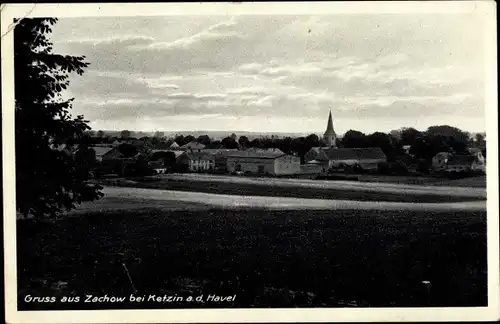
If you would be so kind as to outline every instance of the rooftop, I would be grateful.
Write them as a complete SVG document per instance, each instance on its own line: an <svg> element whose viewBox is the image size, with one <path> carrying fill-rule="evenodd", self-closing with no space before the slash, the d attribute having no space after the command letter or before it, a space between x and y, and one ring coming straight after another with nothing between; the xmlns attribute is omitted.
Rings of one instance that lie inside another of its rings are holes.
<svg viewBox="0 0 500 324"><path fill-rule="evenodd" d="M228 157L241 158L252 158L269 159L273 159L286 155L286 154L280 151L257 151L249 150L247 151L237 151L231 152L227 155Z"/></svg>
<svg viewBox="0 0 500 324"><path fill-rule="evenodd" d="M190 160L212 160L214 159L214 155L210 153L202 151L186 151L185 154Z"/></svg>
<svg viewBox="0 0 500 324"><path fill-rule="evenodd" d="M448 165L470 165L474 162L476 157L472 155L453 155L448 161Z"/></svg>
<svg viewBox="0 0 500 324"><path fill-rule="evenodd" d="M386 155L383 152L379 147L371 147L367 148L334 148L323 150L328 158L328 159L333 160L350 160L373 159L386 159Z"/></svg>

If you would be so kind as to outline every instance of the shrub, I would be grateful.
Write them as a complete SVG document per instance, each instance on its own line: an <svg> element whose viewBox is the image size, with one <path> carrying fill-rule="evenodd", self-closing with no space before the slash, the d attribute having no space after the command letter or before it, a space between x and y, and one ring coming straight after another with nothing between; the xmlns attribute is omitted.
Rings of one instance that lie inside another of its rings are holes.
<svg viewBox="0 0 500 324"><path fill-rule="evenodd" d="M389 174L390 172L390 165L386 162L380 162L382 163L378 163L377 167L377 171L382 174Z"/></svg>
<svg viewBox="0 0 500 324"><path fill-rule="evenodd" d="M391 165L391 172L397 175L407 175L408 173L408 169L406 165L402 162L401 161L397 161Z"/></svg>

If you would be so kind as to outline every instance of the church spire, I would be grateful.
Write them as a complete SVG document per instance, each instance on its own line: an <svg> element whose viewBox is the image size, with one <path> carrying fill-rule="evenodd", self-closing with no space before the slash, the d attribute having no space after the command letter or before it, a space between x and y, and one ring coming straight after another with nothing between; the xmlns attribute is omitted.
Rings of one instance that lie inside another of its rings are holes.
<svg viewBox="0 0 500 324"><path fill-rule="evenodd" d="M327 125L327 128L324 134L323 138L325 142L328 147L336 147L336 135L333 127L333 123L331 111L330 109Z"/></svg>
<svg viewBox="0 0 500 324"><path fill-rule="evenodd" d="M327 127L326 131L324 135L335 135L335 132L333 127L333 123L331 111L330 109L328 120Z"/></svg>

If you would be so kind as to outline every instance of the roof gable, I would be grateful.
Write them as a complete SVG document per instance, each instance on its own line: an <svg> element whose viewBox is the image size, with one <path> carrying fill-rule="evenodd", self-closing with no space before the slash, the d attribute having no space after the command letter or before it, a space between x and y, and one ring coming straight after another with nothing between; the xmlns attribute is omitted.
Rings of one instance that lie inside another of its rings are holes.
<svg viewBox="0 0 500 324"><path fill-rule="evenodd" d="M190 149L188 148L195 149L202 149L206 146L202 144L195 141L192 141L188 143L180 147L184 149Z"/></svg>
<svg viewBox="0 0 500 324"><path fill-rule="evenodd" d="M110 152L116 148L112 147L104 147L95 146L91 147L95 152L97 157L101 157L106 154Z"/></svg>

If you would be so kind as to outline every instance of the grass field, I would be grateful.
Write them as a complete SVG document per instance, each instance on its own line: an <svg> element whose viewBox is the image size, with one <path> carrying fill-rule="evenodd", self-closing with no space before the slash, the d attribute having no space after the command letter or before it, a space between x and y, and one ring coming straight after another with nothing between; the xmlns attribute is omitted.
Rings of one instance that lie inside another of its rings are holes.
<svg viewBox="0 0 500 324"><path fill-rule="evenodd" d="M133 181L120 179L106 180L99 181L105 185L128 187L185 191L221 194L260 196L287 197L294 197L308 199L326 199L372 201L406 202L415 203L430 203L449 202L472 201L485 200L485 196L479 196L470 195L466 197L457 195L452 195L445 191L431 191L408 194L403 191L398 191L386 192L381 190L368 192L360 190L345 188L310 188L303 186L299 187L275 185L267 182L257 183L243 183L205 180L203 181L194 181L191 179L160 179L154 181L137 179Z"/></svg>
<svg viewBox="0 0 500 324"><path fill-rule="evenodd" d="M486 176L482 175L478 176L468 177L460 179L450 179L433 177L427 176L428 177L420 176L394 176L372 175L359 175L358 177L360 182L380 182L387 183L410 184L420 185L435 186L469 187L478 188L486 188Z"/></svg>
<svg viewBox="0 0 500 324"><path fill-rule="evenodd" d="M427 212L349 211L281 211L247 210L162 211L145 207L137 211L103 212L88 213L36 225L28 221L18 221L17 231L19 310L38 309L84 309L200 307L344 307L349 301L353 305L374 307L387 306L486 306L486 212L431 213ZM23 298L27 293L33 296L110 295L129 296L133 291L121 262L126 264L138 295L157 294L204 294L237 295L235 302L198 304L172 303L113 304L77 303L23 303ZM432 282L428 293L421 282L425 280Z"/></svg>

